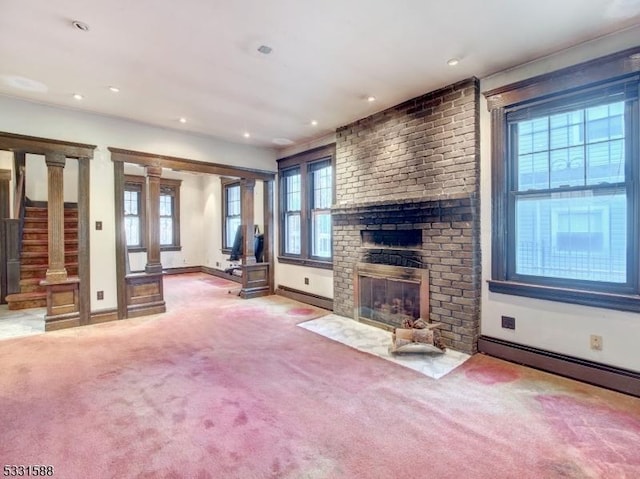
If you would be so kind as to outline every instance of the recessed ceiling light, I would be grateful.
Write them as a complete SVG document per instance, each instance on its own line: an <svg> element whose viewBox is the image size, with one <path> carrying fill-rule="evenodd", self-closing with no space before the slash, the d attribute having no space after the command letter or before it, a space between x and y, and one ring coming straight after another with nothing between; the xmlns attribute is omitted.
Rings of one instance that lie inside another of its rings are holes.
<svg viewBox="0 0 640 479"><path fill-rule="evenodd" d="M272 141L274 144L282 146L292 145L294 142L291 140L287 138L274 138Z"/></svg>
<svg viewBox="0 0 640 479"><path fill-rule="evenodd" d="M180 117L178 121L181 123L183 123L183 124L187 122L187 119L184 117Z"/></svg>
<svg viewBox="0 0 640 479"><path fill-rule="evenodd" d="M82 31L89 31L90 28L89 28L88 24L85 23L80 21L73 21L72 24L74 27Z"/></svg>
<svg viewBox="0 0 640 479"><path fill-rule="evenodd" d="M250 133L248 132L244 132L243 136L245 137L243 138L248 138L250 137Z"/></svg>
<svg viewBox="0 0 640 479"><path fill-rule="evenodd" d="M318 121L316 120L311 120L310 124L313 126L317 126L318 125Z"/></svg>
<svg viewBox="0 0 640 479"><path fill-rule="evenodd" d="M5 84L13 88L14 88L26 91L37 92L45 92L49 89L44 83L24 77L12 75L4 75L0 76Z"/></svg>
<svg viewBox="0 0 640 479"><path fill-rule="evenodd" d="M79 94L80 93L75 93L74 95L73 93L73 98L77 100L82 100L84 98L83 95Z"/></svg>
<svg viewBox="0 0 640 479"><path fill-rule="evenodd" d="M272 48L266 45L262 45L257 48L257 51L263 54L267 55L271 53L272 52Z"/></svg>
<svg viewBox="0 0 640 479"><path fill-rule="evenodd" d="M451 66L455 66L459 64L459 60L456 58L452 58L447 61L447 65Z"/></svg>
<svg viewBox="0 0 640 479"><path fill-rule="evenodd" d="M368 102L374 102L376 100L375 96L368 96L367 99Z"/></svg>
<svg viewBox="0 0 640 479"><path fill-rule="evenodd" d="M110 86L109 89L112 92L116 93L120 92L120 89L119 88L114 86Z"/></svg>

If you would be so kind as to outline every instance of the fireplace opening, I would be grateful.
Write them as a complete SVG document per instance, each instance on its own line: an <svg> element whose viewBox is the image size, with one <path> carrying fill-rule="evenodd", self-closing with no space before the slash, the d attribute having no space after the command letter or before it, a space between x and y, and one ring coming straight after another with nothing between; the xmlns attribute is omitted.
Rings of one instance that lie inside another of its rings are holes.
<svg viewBox="0 0 640 479"><path fill-rule="evenodd" d="M355 315L360 321L390 330L402 326L403 321L409 319L413 320L421 318L428 322L429 305L428 278L428 271L423 269L364 263L358 263L356 268L355 287Z"/></svg>

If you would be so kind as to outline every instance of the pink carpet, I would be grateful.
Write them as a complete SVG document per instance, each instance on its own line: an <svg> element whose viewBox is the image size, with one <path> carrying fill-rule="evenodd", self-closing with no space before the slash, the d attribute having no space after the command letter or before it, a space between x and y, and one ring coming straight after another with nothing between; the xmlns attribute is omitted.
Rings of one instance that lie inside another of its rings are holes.
<svg viewBox="0 0 640 479"><path fill-rule="evenodd" d="M164 282L169 312L165 314L0 342L0 467L9 464L53 464L57 478L516 478L640 478L640 400L479 355L438 381L294 326L325 313L320 310L278 297L245 300L226 294L231 283L205 275L168 276Z"/></svg>

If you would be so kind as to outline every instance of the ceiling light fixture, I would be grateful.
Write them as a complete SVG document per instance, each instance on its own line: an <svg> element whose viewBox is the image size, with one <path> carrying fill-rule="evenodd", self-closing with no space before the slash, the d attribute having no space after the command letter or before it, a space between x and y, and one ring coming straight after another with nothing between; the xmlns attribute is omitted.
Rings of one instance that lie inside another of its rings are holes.
<svg viewBox="0 0 640 479"><path fill-rule="evenodd" d="M295 143L291 140L287 138L274 138L272 141L274 144L282 146L286 146L294 144Z"/></svg>
<svg viewBox="0 0 640 479"><path fill-rule="evenodd" d="M318 121L316 120L311 120L310 124L312 125L310 126L316 126L318 125Z"/></svg>
<svg viewBox="0 0 640 479"><path fill-rule="evenodd" d="M250 133L248 132L244 132L243 136L245 137L243 138L250 138Z"/></svg>
<svg viewBox="0 0 640 479"><path fill-rule="evenodd" d="M448 60L447 63L448 66L455 66L459 64L459 60L456 58L452 58Z"/></svg>
<svg viewBox="0 0 640 479"><path fill-rule="evenodd" d="M119 88L114 86L110 86L109 89L112 92L116 93L120 92L120 89Z"/></svg>
<svg viewBox="0 0 640 479"><path fill-rule="evenodd" d="M183 124L187 122L187 119L184 117L180 117L178 121L181 123L183 123Z"/></svg>
<svg viewBox="0 0 640 479"><path fill-rule="evenodd" d="M77 100L82 100L84 98L83 95L79 94L80 93L75 93L74 95L73 93L73 98Z"/></svg>
<svg viewBox="0 0 640 479"><path fill-rule="evenodd" d="M367 99L368 102L374 102L376 99L376 97L374 96L368 96Z"/></svg>
<svg viewBox="0 0 640 479"><path fill-rule="evenodd" d="M257 48L257 51L265 55L267 55L271 53L272 52L272 48L266 45L262 45Z"/></svg>
<svg viewBox="0 0 640 479"><path fill-rule="evenodd" d="M74 21L73 20L72 25L79 30L84 31L84 32L89 31L90 28L89 28L88 24L85 23L80 21Z"/></svg>

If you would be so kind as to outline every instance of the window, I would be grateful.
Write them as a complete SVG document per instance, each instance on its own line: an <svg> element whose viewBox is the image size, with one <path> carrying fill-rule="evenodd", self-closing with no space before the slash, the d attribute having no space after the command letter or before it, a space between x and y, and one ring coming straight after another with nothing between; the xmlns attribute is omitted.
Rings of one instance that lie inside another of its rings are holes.
<svg viewBox="0 0 640 479"><path fill-rule="evenodd" d="M283 171L283 180L282 184L284 199L283 211L284 217L283 228L284 250L284 254L297 255L301 255L301 205L302 197L300 168L296 167Z"/></svg>
<svg viewBox="0 0 640 479"><path fill-rule="evenodd" d="M333 159L335 155L335 147L331 145L279 160L280 192L280 256L278 261L327 268L332 268L332 240L331 207L333 200Z"/></svg>
<svg viewBox="0 0 640 479"><path fill-rule="evenodd" d="M233 246L236 233L238 228L241 224L241 207L240 184L237 180L230 180L222 178L223 194L223 249L227 254Z"/></svg>
<svg viewBox="0 0 640 479"><path fill-rule="evenodd" d="M125 209L125 228L128 250L133 251L144 251L146 247L147 230L146 215L145 176L125 175L124 205ZM174 250L180 248L179 203L180 180L161 178L160 183L159 211L160 239L161 250Z"/></svg>
<svg viewBox="0 0 640 479"><path fill-rule="evenodd" d="M593 70L588 67L599 62L591 62L586 66L567 70L565 76L557 72L551 77L538 79L538 95L531 95L536 89L515 86L509 95L513 102L493 109L493 191L494 199L491 291L626 310L640 311L640 296L638 267L640 195L637 185L640 168L639 139L638 75L626 75L589 82L585 80ZM580 84L568 91L556 91L558 84L569 85L572 78ZM487 94L491 109L493 91ZM609 71L615 72L616 60ZM612 62L609 57L602 62Z"/></svg>
<svg viewBox="0 0 640 479"><path fill-rule="evenodd" d="M144 231L143 220L142 195L143 184L134 183L126 183L124 194L124 210L126 241L127 247L131 249L139 248L143 248L143 235Z"/></svg>

